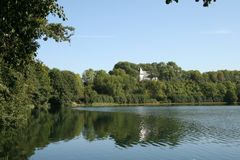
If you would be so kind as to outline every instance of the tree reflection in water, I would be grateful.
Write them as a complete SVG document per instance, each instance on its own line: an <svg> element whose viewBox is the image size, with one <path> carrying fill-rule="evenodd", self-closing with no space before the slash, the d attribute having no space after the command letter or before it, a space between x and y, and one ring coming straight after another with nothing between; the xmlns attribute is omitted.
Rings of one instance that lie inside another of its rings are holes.
<svg viewBox="0 0 240 160"><path fill-rule="evenodd" d="M177 109L169 112L168 110L157 113L153 112L153 114L140 114L137 112L126 112L118 111L114 112L94 111L83 111L66 109L52 114L44 112L37 112L33 114L27 126L21 129L15 129L1 130L0 135L0 159L9 159L13 160L26 159L34 154L36 149L41 149L54 142L71 140L76 137L80 137L90 141L95 141L105 139L112 139L119 148L127 148L139 145L143 147L151 145L161 147L174 147L179 145L185 141L197 141L202 137L206 138L208 136L211 138L215 136L215 140L219 140L217 138L225 139L229 142L236 142L236 138L240 136L236 130L226 129L221 128L222 123L219 125L218 121L214 121L214 117L209 115L203 116L200 112L192 115L193 111L189 111L190 114L186 114L184 110L180 113ZM192 117L196 117L197 115L204 118L203 121L196 122L191 119ZM209 125L204 123L207 117L211 119L207 122L213 122L210 127ZM219 114L223 113L220 109ZM237 118L236 116L230 116Z"/></svg>

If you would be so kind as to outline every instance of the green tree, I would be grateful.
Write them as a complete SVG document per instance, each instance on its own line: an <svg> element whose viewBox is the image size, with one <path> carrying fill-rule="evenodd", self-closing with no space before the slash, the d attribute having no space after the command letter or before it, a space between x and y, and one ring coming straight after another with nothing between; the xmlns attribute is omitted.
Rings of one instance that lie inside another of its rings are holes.
<svg viewBox="0 0 240 160"><path fill-rule="evenodd" d="M91 84L93 83L95 76L96 72L92 69L87 69L89 70L85 70L83 73L82 77L83 81L86 85Z"/></svg>
<svg viewBox="0 0 240 160"><path fill-rule="evenodd" d="M70 71L62 71L62 75L64 79L64 85L66 85L66 87L65 87L68 91L67 90L68 94L68 95L72 102L79 102L79 101L83 96L83 83L81 78L79 74L76 74Z"/></svg>
<svg viewBox="0 0 240 160"><path fill-rule="evenodd" d="M205 101L210 102L214 102L216 97L217 97L218 93L218 90L215 84L216 83L209 82L208 82L201 84L201 86L203 95L204 93Z"/></svg>
<svg viewBox="0 0 240 160"><path fill-rule="evenodd" d="M117 62L119 63L115 64L114 69L121 69L125 71L125 73L129 75L138 79L139 71L139 66L133 63L127 62Z"/></svg>
<svg viewBox="0 0 240 160"><path fill-rule="evenodd" d="M84 100L85 104L91 104L95 102L95 96L96 98L98 94L97 93L94 89L93 91L93 86L91 85L87 85L89 86L85 86L84 89Z"/></svg>
<svg viewBox="0 0 240 160"><path fill-rule="evenodd" d="M49 70L42 62L38 61L33 63L29 66L28 65L28 70L27 74L28 74L26 81L26 83L28 87L27 93L31 99L31 103L34 104L35 107L47 107L48 105L48 101L50 97L51 88L50 83L50 79L48 75L48 70Z"/></svg>
<svg viewBox="0 0 240 160"><path fill-rule="evenodd" d="M235 91L230 89L228 89L225 95L224 101L230 104L231 104L235 103L238 99L238 98Z"/></svg>
<svg viewBox="0 0 240 160"><path fill-rule="evenodd" d="M49 14L60 17L64 22L66 19L63 9L63 7L58 5L57 0L1 0L0 3L0 55L3 61L7 64L17 69L23 67L33 61L37 53L37 49L39 45L37 41L38 39L43 38L47 41L47 38L52 38L58 42L61 41L69 41L69 39L72 34L73 28L68 26L64 26L59 23L49 23L47 17Z"/></svg>
<svg viewBox="0 0 240 160"><path fill-rule="evenodd" d="M166 87L164 82L162 81L151 81L147 82L147 84L146 89L147 87L149 94L150 92L150 97L159 101L163 101L163 102L167 101L167 97L165 93Z"/></svg>
<svg viewBox="0 0 240 160"><path fill-rule="evenodd" d="M220 70L217 74L217 77L218 81L223 82L225 80L224 73L221 71Z"/></svg>
<svg viewBox="0 0 240 160"><path fill-rule="evenodd" d="M5 65L0 63L0 127L3 128L4 126L11 127L21 126L25 124L29 115L31 108L30 104L31 100L27 93L28 87L29 86L23 85L21 85L25 83L25 79L23 75L21 73L17 72L11 68L6 67Z"/></svg>
<svg viewBox="0 0 240 160"><path fill-rule="evenodd" d="M237 88L236 86L237 90L238 102L240 102L240 84L237 84Z"/></svg>
<svg viewBox="0 0 240 160"><path fill-rule="evenodd" d="M83 97L83 86L82 81L79 75L74 74L73 72L67 71L61 71L57 69L52 69L51 71L50 69L49 76L51 81L52 91L52 97L50 101L51 102L57 104L70 104L73 102L79 102L82 97Z"/></svg>
<svg viewBox="0 0 240 160"><path fill-rule="evenodd" d="M49 79L47 76L46 69L42 65L35 61L35 59L39 45L37 40L42 38L45 40L52 37L56 42L65 41L69 41L74 29L68 26L64 26L59 23L50 23L47 18L50 15L56 16L64 21L67 20L62 7L58 5L57 0L1 0L0 3L0 78L0 99L1 123L12 125L15 125L19 122L26 122L28 114L33 107L33 105L42 105L46 104L49 96Z"/></svg>
<svg viewBox="0 0 240 160"><path fill-rule="evenodd" d="M203 78L201 72L197 71L188 71L186 74L189 76L187 78L193 81L200 82L204 79Z"/></svg>
<svg viewBox="0 0 240 160"><path fill-rule="evenodd" d="M110 92L106 83L107 82L109 77L110 77L109 74L108 75L105 71L101 70L99 71L97 71L96 74L94 81L94 85L93 86L95 91L100 94L110 94Z"/></svg>

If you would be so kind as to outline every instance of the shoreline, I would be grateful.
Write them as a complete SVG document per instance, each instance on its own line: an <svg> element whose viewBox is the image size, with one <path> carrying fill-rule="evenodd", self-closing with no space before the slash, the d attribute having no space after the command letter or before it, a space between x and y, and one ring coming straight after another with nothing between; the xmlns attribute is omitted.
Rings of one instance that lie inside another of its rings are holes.
<svg viewBox="0 0 240 160"><path fill-rule="evenodd" d="M231 104L229 104L225 102L206 102L202 103L135 103L127 104L109 103L101 103L83 104L73 104L72 106L73 108L82 107L118 107L139 106L160 106L158 107L165 106L220 106L239 106L240 104L239 102Z"/></svg>

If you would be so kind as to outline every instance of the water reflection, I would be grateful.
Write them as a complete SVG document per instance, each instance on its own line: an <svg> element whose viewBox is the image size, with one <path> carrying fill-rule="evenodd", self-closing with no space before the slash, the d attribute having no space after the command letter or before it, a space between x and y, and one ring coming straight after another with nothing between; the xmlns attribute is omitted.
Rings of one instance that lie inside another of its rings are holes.
<svg viewBox="0 0 240 160"><path fill-rule="evenodd" d="M55 114L39 113L34 114L29 122L28 126L21 130L1 131L0 140L0 159L26 159L32 156L37 149L42 149L51 143L62 141L74 141L71 139L78 138L92 142L104 140L113 141L118 148L130 149L135 146L148 147L150 146L169 149L177 148L182 145L187 144L199 146L194 150L202 150L201 146L207 144L210 146L215 144L222 149L220 146L235 147L232 151L236 151L240 146L240 110L236 107L214 107L197 107L193 109L188 107L172 108L147 107L141 108L86 108L78 110L63 110Z"/></svg>
<svg viewBox="0 0 240 160"><path fill-rule="evenodd" d="M58 113L54 114L49 114L44 112L40 112L33 115L29 121L28 125L24 128L20 129L15 129L1 130L0 135L0 159L13 160L22 160L26 159L32 155L33 155L36 148L44 148L47 144L58 141L63 140L69 140L80 134L83 124L83 117L80 112L76 112L69 110L63 110Z"/></svg>
<svg viewBox="0 0 240 160"><path fill-rule="evenodd" d="M118 145L122 147L130 147L136 144L142 144L142 146L146 146L147 144L162 145L169 145L173 146L178 144L178 142L181 137L184 130L184 126L182 126L180 122L174 119L164 117L144 116L140 116L135 114L118 112L109 114L110 113L89 112L85 112L84 117L85 122L84 123L83 133L84 138L90 141L96 139L101 139L109 137L113 139L116 143Z"/></svg>

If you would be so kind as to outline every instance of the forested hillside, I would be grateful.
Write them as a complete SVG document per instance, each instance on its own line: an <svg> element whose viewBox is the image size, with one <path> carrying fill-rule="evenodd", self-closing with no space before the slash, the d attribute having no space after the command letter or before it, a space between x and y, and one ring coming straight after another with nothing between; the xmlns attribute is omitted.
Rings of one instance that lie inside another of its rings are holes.
<svg viewBox="0 0 240 160"><path fill-rule="evenodd" d="M102 70L100 71L93 71L92 69L86 70L83 74L83 80L85 85L84 100L85 103L91 103L95 102L102 103L119 103L123 104L130 103L190 103L213 102L221 102L232 103L240 101L240 71L229 71L225 70L214 72L209 72L203 73L194 70L188 71L183 70L173 62L164 63L140 64L135 64L127 62L119 62L114 66L113 70L108 73ZM158 77L157 81L145 80L147 81L139 81L139 69L140 67L149 72L151 77Z"/></svg>

